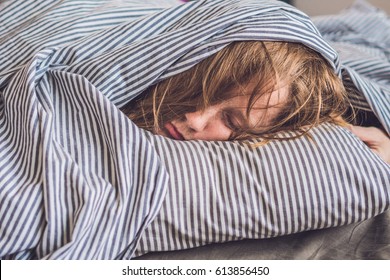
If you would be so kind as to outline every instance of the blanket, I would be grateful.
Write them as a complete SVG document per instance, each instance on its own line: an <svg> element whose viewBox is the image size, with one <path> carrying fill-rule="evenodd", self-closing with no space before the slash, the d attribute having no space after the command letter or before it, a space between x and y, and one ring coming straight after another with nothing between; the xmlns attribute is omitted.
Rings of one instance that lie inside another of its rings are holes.
<svg viewBox="0 0 390 280"><path fill-rule="evenodd" d="M33 259L116 259L132 257L144 230L157 216L165 198L170 177L153 142L151 134L136 127L119 109L154 83L189 68L204 58L218 51L230 42L238 40L285 40L301 42L322 54L339 74L355 84L364 94L356 98L360 107L372 109L388 132L390 132L389 87L380 82L374 84L347 64L341 64L338 54L306 16L289 5L272 1L201 0L181 5L177 2L170 8L155 1L109 1L32 0L23 2L7 1L0 4L0 232L0 258ZM376 202L378 196L389 196L385 185L372 197ZM388 207L388 201L381 204L370 216L384 212ZM382 173L381 182L388 182L388 173ZM379 94L366 94L373 91Z"/></svg>

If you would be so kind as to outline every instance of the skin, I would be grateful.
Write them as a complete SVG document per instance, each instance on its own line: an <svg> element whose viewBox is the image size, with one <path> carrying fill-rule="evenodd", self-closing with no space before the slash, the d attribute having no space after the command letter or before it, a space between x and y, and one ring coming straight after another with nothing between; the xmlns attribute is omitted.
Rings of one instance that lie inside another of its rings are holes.
<svg viewBox="0 0 390 280"><path fill-rule="evenodd" d="M349 128L351 132L355 134L359 138L375 153L380 157L388 164L390 164L390 138L381 130L375 127L370 127L352 126L352 124Z"/></svg>
<svg viewBox="0 0 390 280"><path fill-rule="evenodd" d="M188 113L165 124L163 128L155 133L177 140L197 140L220 141L227 141L231 137L232 133L240 128L259 128L264 127L279 113L283 106L288 95L288 91L287 87L282 87L268 95L263 96L255 102L248 118L246 117L249 98L249 92L253 89L253 85L249 85L247 88L239 90L233 90L231 94L232 98L222 101L218 104L207 107L206 109Z"/></svg>

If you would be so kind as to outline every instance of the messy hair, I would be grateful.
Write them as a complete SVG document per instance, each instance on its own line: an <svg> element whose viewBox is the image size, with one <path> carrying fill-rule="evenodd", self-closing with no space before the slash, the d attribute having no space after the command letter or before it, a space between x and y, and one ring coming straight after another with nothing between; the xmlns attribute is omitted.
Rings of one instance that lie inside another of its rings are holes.
<svg viewBox="0 0 390 280"><path fill-rule="evenodd" d="M341 80L326 60L318 53L299 43L279 42L244 41L232 43L213 55L206 58L188 70L173 76L151 86L137 99L132 101L124 108L124 112L140 127L154 132L158 130L163 124L176 118L182 117L187 113L205 109L210 106L232 97L230 92L243 92L249 82L256 83L249 95L249 100L246 112L248 118L257 100L263 97L269 100L271 93L278 90L281 86L281 81L288 87L288 95L279 114L266 126L246 127L232 133L231 140L258 137L265 139L281 139L278 132L288 130L296 132L294 138L308 133L311 128L325 122L332 122L338 124L345 123L341 117L347 110L347 104L346 91Z"/></svg>

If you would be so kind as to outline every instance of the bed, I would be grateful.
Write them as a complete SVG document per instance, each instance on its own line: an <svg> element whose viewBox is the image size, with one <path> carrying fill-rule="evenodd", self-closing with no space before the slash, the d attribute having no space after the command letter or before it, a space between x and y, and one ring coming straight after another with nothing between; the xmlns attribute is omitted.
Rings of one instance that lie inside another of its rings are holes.
<svg viewBox="0 0 390 280"><path fill-rule="evenodd" d="M103 0L99 1L43 0L39 1L5 1L0 3L0 256L4 259L350 259L390 259L390 167L347 129L326 123L313 129L310 138L303 137L289 141L274 141L255 150L249 142L176 141L152 134L135 126L119 109L154 83L185 70L235 40L286 40L300 42L321 53L351 90L350 97L351 106L377 123L390 134L390 23L386 14L361 0L340 14L311 19L288 4L271 0L222 0L174 1Z"/></svg>

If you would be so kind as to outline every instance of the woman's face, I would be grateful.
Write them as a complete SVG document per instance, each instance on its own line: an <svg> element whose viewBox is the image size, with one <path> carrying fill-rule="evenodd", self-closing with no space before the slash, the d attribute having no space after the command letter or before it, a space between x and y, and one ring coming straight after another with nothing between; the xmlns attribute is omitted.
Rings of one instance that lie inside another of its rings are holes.
<svg viewBox="0 0 390 280"><path fill-rule="evenodd" d="M224 141L229 140L232 134L244 128L258 128L267 127L274 117L278 115L286 101L288 93L287 87L283 87L267 95L263 96L256 101L247 119L247 110L250 94L238 94L238 92L232 94L232 98L221 102L215 105L210 106L203 110L187 113L183 116L174 119L164 124L162 129L156 132L156 134L168 137L177 140L195 140Z"/></svg>

